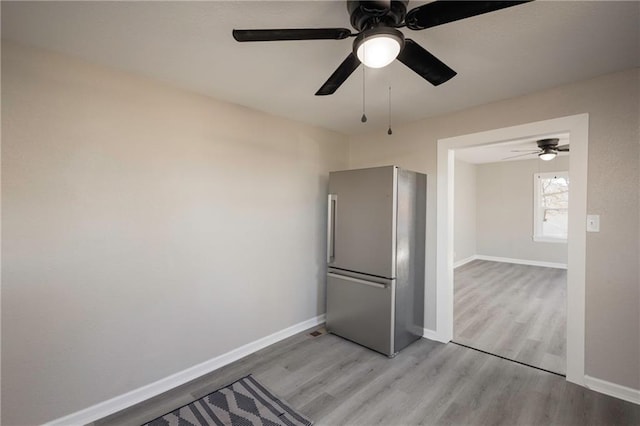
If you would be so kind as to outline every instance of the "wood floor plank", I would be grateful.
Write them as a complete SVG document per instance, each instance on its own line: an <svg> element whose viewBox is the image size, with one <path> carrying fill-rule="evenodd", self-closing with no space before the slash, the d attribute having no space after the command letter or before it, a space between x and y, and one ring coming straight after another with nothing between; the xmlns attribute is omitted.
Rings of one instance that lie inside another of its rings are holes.
<svg viewBox="0 0 640 426"><path fill-rule="evenodd" d="M186 403L208 394L245 375L252 374L266 386L320 426L351 425L510 425L639 425L640 406L618 400L566 382L562 377L518 364L454 344L444 344L422 339L409 346L392 359L330 334L313 337L305 332L273 345L157 397L96 422L94 426L115 425L140 425Z"/></svg>
<svg viewBox="0 0 640 426"><path fill-rule="evenodd" d="M495 354L562 374L566 372L566 270L534 266L476 260L454 270L454 341Z"/></svg>

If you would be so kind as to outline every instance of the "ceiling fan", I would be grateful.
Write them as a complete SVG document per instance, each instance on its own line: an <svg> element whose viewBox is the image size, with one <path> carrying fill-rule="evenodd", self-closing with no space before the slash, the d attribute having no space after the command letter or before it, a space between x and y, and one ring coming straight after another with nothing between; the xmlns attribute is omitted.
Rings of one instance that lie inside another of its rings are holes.
<svg viewBox="0 0 640 426"><path fill-rule="evenodd" d="M354 37L353 50L314 95L329 95L334 93L358 67L362 63L371 68L381 68L391 63L395 58L435 86L442 84L455 76L456 72L410 38L406 38L399 28L407 28L411 30L421 30L532 1L455 1L437 0L412 9L407 12L408 0L398 0L354 1L348 0L347 5L351 25L358 32L352 33L350 29L342 28L272 29L233 29L233 37L240 42L299 40L318 40L333 39L338 40Z"/></svg>
<svg viewBox="0 0 640 426"><path fill-rule="evenodd" d="M538 150L512 150L512 152L525 152L527 153L514 156L503 158L503 160L517 158L537 154L540 159L546 161L552 160L557 156L558 152L569 152L569 144L558 146L559 140L558 138L548 138L546 139L542 139L537 141Z"/></svg>

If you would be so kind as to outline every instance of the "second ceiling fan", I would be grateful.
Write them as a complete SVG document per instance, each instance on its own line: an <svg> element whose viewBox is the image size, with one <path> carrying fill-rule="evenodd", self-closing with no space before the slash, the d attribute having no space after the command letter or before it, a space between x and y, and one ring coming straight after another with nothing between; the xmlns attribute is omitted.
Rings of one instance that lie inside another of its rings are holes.
<svg viewBox="0 0 640 426"><path fill-rule="evenodd" d="M559 152L570 152L569 144L562 145L558 145L559 141L559 138L547 138L545 139L541 139L536 141L538 148L537 150L513 150L510 152L525 152L525 154L521 154L509 157L503 158L503 160L518 158L536 154L541 160L548 161L553 160L557 156Z"/></svg>
<svg viewBox="0 0 640 426"><path fill-rule="evenodd" d="M353 50L314 95L329 95L334 93L358 67L362 63L369 67L378 68L386 66L396 58L405 65L435 86L442 84L455 76L456 72L410 38L405 38L399 28L406 28L412 30L420 30L522 4L532 0L516 1L457 1L437 0L412 9L407 12L408 0L374 1L349 1L347 3L351 26L358 32L352 33L350 29L342 28L270 29L233 29L233 37L240 42L303 40L344 39L354 36Z"/></svg>

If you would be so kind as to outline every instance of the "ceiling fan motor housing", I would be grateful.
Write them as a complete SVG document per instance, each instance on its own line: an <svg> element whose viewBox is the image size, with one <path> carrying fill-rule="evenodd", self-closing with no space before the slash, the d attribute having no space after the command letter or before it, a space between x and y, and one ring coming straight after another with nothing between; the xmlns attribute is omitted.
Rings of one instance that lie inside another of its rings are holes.
<svg viewBox="0 0 640 426"><path fill-rule="evenodd" d="M559 138L548 138L546 139L542 139L537 141L537 144L540 149L544 150L548 148L552 149L556 148L559 142Z"/></svg>
<svg viewBox="0 0 640 426"><path fill-rule="evenodd" d="M350 15L350 20L352 27L359 31L363 31L381 25L395 27L400 26L404 20L407 9L408 0L394 1L384 2L386 1L357 1L347 0L347 8Z"/></svg>

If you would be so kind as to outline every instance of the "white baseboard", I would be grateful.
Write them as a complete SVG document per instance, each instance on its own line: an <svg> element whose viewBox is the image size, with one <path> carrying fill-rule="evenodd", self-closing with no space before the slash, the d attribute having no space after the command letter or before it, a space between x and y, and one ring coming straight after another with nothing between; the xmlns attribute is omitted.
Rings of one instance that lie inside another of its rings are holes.
<svg viewBox="0 0 640 426"><path fill-rule="evenodd" d="M586 387L597 392L623 400L640 405L640 390L627 387L585 375L584 379L584 383Z"/></svg>
<svg viewBox="0 0 640 426"><path fill-rule="evenodd" d="M221 355L176 373L152 383L79 411L57 419L45 424L45 426L54 426L87 424L129 407L165 392L224 366L288 337L325 322L325 315L322 314L247 344Z"/></svg>
<svg viewBox="0 0 640 426"><path fill-rule="evenodd" d="M478 259L477 255L473 255L453 263L453 268L455 269L468 263L474 260Z"/></svg>
<svg viewBox="0 0 640 426"><path fill-rule="evenodd" d="M474 255L475 259L482 260L500 262L525 265L546 267L553 268L563 269L567 269L567 263L560 263L540 261L520 259L501 257L481 255Z"/></svg>
<svg viewBox="0 0 640 426"><path fill-rule="evenodd" d="M428 329L424 328L426 329L423 329L423 338L444 343L447 343L451 340L445 339L441 336L434 330Z"/></svg>

